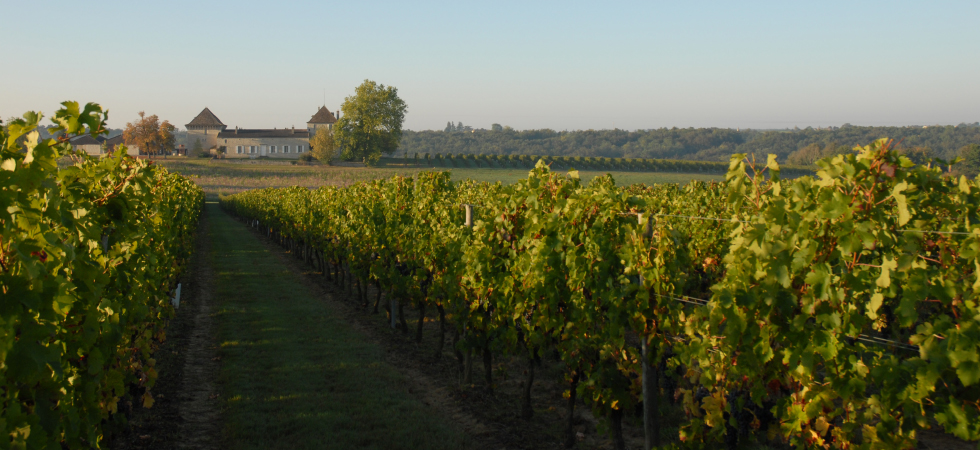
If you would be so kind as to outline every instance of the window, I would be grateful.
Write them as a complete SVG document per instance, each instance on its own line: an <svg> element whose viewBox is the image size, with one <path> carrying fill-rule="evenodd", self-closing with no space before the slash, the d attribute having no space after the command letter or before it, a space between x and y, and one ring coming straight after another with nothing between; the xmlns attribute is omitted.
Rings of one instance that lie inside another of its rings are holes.
<svg viewBox="0 0 980 450"><path fill-rule="evenodd" d="M304 146L300 145L298 146L297 147L297 153L303 153L304 149Z"/></svg>
<svg viewBox="0 0 980 450"><path fill-rule="evenodd" d="M283 153L289 153L289 147L288 145L284 145L283 148Z"/></svg>
<svg viewBox="0 0 980 450"><path fill-rule="evenodd" d="M276 146L272 145L274 146L270 146L270 153L276 153Z"/></svg>
<svg viewBox="0 0 980 450"><path fill-rule="evenodd" d="M250 152L248 153L254 154L256 151L256 146L250 146Z"/></svg>

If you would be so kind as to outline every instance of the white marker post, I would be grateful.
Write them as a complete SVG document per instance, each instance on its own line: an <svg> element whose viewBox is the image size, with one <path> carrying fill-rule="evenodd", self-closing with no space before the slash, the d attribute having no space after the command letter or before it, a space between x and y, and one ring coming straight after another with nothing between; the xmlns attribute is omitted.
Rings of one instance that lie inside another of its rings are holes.
<svg viewBox="0 0 980 450"><path fill-rule="evenodd" d="M172 303L175 309L179 308L180 301L181 295L181 283L178 283L178 284L175 290L175 295L173 299L172 298Z"/></svg>

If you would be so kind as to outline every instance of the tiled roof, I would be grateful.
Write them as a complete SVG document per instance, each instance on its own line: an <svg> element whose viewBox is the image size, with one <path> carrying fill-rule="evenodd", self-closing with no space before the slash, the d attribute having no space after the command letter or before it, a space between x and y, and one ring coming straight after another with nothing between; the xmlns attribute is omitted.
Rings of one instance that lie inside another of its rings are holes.
<svg viewBox="0 0 980 450"><path fill-rule="evenodd" d="M334 115L324 106L321 106L321 107L311 118L307 123L314 124L331 124L336 122L337 120Z"/></svg>
<svg viewBox="0 0 980 450"><path fill-rule="evenodd" d="M245 129L227 130L219 132L217 138L220 139L245 138L249 139L254 138L309 138L309 130L305 129Z"/></svg>
<svg viewBox="0 0 980 450"><path fill-rule="evenodd" d="M185 125L185 127L198 126L204 126L221 127L225 126L206 106L191 122Z"/></svg>
<svg viewBox="0 0 980 450"><path fill-rule="evenodd" d="M103 140L108 150L114 150L116 146L124 143L123 135L117 135L117 136Z"/></svg>
<svg viewBox="0 0 980 450"><path fill-rule="evenodd" d="M71 139L70 141L73 146L88 145L100 145L100 142L90 135L86 134Z"/></svg>

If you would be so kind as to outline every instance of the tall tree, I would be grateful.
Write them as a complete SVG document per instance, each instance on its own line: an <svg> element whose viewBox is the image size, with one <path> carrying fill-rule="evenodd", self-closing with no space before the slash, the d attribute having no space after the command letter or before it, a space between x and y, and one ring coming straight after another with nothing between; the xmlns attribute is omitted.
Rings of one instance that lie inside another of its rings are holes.
<svg viewBox="0 0 980 450"><path fill-rule="evenodd" d="M333 133L328 127L319 127L311 141L311 150L312 154L316 159L325 164L331 164L336 154L337 148Z"/></svg>
<svg viewBox="0 0 980 450"><path fill-rule="evenodd" d="M960 170L971 177L977 176L980 171L980 144L970 144L960 148L958 154L964 160L958 164Z"/></svg>
<svg viewBox="0 0 980 450"><path fill-rule="evenodd" d="M355 95L346 98L342 106L345 115L334 124L334 138L341 151L341 158L348 161L362 160L371 165L376 164L382 154L393 154L398 147L402 132L402 126L407 109L405 102L398 97L396 88L366 80L355 89Z"/></svg>
<svg viewBox="0 0 980 450"><path fill-rule="evenodd" d="M167 121L160 122L158 116L154 115L146 116L144 111L139 112L140 119L132 123L127 123L126 127L123 133L124 142L128 145L136 146L140 152L149 155L156 155L171 151L174 147L176 140L176 127L171 124Z"/></svg>

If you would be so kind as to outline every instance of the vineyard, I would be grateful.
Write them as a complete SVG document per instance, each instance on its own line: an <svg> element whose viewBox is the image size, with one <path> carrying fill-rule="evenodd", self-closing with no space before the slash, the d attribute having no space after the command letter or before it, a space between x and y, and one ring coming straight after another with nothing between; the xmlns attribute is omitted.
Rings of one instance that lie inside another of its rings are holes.
<svg viewBox="0 0 980 450"><path fill-rule="evenodd" d="M155 402L152 390L157 374L152 353L165 338L164 326L175 311L172 302L179 300L180 275L193 248L193 237L203 202L203 191L188 180L152 164L123 156L96 159L73 150L66 138L84 134L96 135L104 131L106 115L99 106L91 103L81 109L76 102L65 102L52 119L63 138L38 141L39 113L28 113L1 131L0 202L4 205L0 218L0 285L2 289L2 312L0 316L0 396L0 429L4 435L0 448L98 448L106 428L126 419L120 413L137 405L149 407ZM71 162L59 170L59 160L69 157Z"/></svg>
<svg viewBox="0 0 980 450"><path fill-rule="evenodd" d="M568 170L566 169L642 172L712 173L723 174L727 172L728 164L721 162L640 158L626 158L563 156L510 155L478 154L444 154L415 153L412 161L417 165L424 165L429 167L456 168L462 167L532 169L539 160L545 162L551 169ZM812 167L798 166L781 166L783 176L794 176L811 175L815 172Z"/></svg>
<svg viewBox="0 0 980 450"><path fill-rule="evenodd" d="M476 359L483 364L486 386L493 388L493 359L514 356L528 360L522 414L529 419L535 362L554 355L564 363L569 415L579 400L607 419L616 444L621 449L623 412L642 408L647 447L711 448L783 443L806 448L914 448L922 430L937 428L965 440L980 440L980 187L975 180L948 177L941 165L918 166L893 151L891 141L881 140L850 154L822 161L816 176L785 180L773 157L764 165L733 156L724 183L618 187L609 175L582 184L574 171L561 175L539 160L526 179L510 185L450 181L448 173L431 172L360 183L344 188L272 188L245 192L221 199L226 210L302 257L336 283L353 292L362 307L388 310L392 327L406 329L406 305L420 314L437 310L443 343L448 332L463 380L469 383ZM686 413L678 437L661 442L659 406L662 402L679 403ZM566 445L576 442L569 422ZM414 337L421 341L422 319Z"/></svg>

